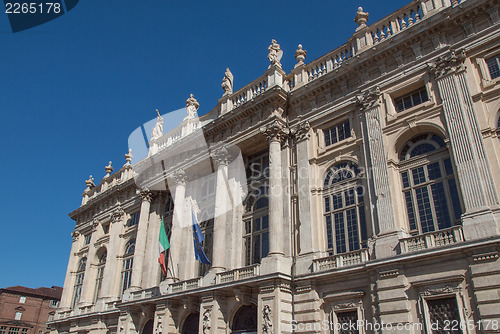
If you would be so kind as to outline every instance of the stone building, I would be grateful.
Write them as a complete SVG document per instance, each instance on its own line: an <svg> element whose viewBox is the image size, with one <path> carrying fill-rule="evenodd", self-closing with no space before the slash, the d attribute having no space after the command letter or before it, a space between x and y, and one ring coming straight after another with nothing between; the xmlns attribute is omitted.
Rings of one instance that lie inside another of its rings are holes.
<svg viewBox="0 0 500 334"><path fill-rule="evenodd" d="M50 332L45 322L53 320L61 297L62 291L62 287L53 286L50 288L46 287L42 287L34 289L21 286L14 286L0 289L0 334L46 334Z"/></svg>
<svg viewBox="0 0 500 334"><path fill-rule="evenodd" d="M192 95L186 102L187 115L176 130L163 131L163 118L159 115L146 153L131 164L132 154L126 154L127 163L115 173L109 164L106 176L97 186L89 177L81 206L70 214L76 223L61 305L51 327L54 333L292 333L386 333L441 333L447 325L463 333L499 333L500 309L500 213L499 209L500 157L500 32L498 0L415 0L376 23L367 25L368 13L359 8L355 20L359 26L346 43L314 61L306 62L306 52L300 44L296 53L297 65L287 74L281 67L282 50L274 39L269 47L270 66L261 77L233 92L233 75L227 69L222 86L224 93L213 110L198 118L195 113L199 105ZM191 234L193 214L198 220L204 236L202 247L212 265L197 262ZM162 220L171 245L167 252L168 271L163 274L158 263L158 238ZM247 170L243 181L237 170Z"/></svg>

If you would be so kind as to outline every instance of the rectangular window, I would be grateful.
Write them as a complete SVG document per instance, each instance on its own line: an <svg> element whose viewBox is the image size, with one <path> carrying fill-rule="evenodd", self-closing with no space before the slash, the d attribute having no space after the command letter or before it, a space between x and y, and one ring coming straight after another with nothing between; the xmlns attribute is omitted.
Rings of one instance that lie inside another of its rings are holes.
<svg viewBox="0 0 500 334"><path fill-rule="evenodd" d="M432 299L427 300L427 304L429 311L430 323L434 326L432 333L463 333L460 329L460 319L458 307L456 297L446 297L448 298ZM459 325L455 328L453 325L455 323ZM451 330L452 326L455 330Z"/></svg>
<svg viewBox="0 0 500 334"><path fill-rule="evenodd" d="M338 333L345 334L359 334L358 323L358 315L356 310L351 310L353 311L348 311L336 312L337 322Z"/></svg>
<svg viewBox="0 0 500 334"><path fill-rule="evenodd" d="M21 328L15 327L10 327L8 333L9 334L18 334L20 329Z"/></svg>
<svg viewBox="0 0 500 334"><path fill-rule="evenodd" d="M6 334L6 331L7 327L5 326L0 326L0 334Z"/></svg>
<svg viewBox="0 0 500 334"><path fill-rule="evenodd" d="M13 319L17 320L21 320L22 314L22 312L16 312L15 314L15 318Z"/></svg>
<svg viewBox="0 0 500 334"><path fill-rule="evenodd" d="M397 112L401 112L423 103L429 100L427 92L424 86L403 96L395 99L394 100L395 107Z"/></svg>
<svg viewBox="0 0 500 334"><path fill-rule="evenodd" d="M85 234L84 241L84 245L89 245L91 240L91 234L87 234L86 236Z"/></svg>
<svg viewBox="0 0 500 334"><path fill-rule="evenodd" d="M329 146L345 139L351 137L351 130L349 120L347 120L339 124L333 126L327 129L323 130L324 134L325 142L325 146Z"/></svg>
<svg viewBox="0 0 500 334"><path fill-rule="evenodd" d="M500 77L500 55L497 55L497 56L487 59L486 61L490 75L491 79L495 79L499 77Z"/></svg>
<svg viewBox="0 0 500 334"><path fill-rule="evenodd" d="M49 306L52 307L57 308L59 304L60 303L56 300L51 300Z"/></svg>
<svg viewBox="0 0 500 334"><path fill-rule="evenodd" d="M26 296L21 296L19 300L19 303L26 303Z"/></svg>
<svg viewBox="0 0 500 334"><path fill-rule="evenodd" d="M127 223L127 226L133 226L138 225L140 216L140 211L133 213L129 219Z"/></svg>

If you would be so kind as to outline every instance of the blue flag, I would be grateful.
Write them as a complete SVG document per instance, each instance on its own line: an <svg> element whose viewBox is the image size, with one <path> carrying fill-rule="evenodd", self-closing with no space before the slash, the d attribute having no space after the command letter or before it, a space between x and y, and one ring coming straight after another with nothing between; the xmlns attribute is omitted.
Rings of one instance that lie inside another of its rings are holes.
<svg viewBox="0 0 500 334"><path fill-rule="evenodd" d="M193 238L195 254L195 258L202 263L207 264L211 264L211 263L204 252L204 251L201 244L204 240L204 237L200 227L193 211L192 209L192 218Z"/></svg>

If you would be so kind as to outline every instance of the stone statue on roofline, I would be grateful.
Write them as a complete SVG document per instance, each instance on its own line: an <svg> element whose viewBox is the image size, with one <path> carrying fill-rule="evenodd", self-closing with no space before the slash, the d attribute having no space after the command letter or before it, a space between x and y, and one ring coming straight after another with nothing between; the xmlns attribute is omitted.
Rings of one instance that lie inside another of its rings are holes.
<svg viewBox="0 0 500 334"><path fill-rule="evenodd" d="M280 68L281 68L281 64L280 61L282 57L283 53L283 52L280 48L280 46L275 39L272 39L272 43L268 48L269 53L268 54L268 58L271 63L272 64L268 67L271 68L272 66L276 66Z"/></svg>
<svg viewBox="0 0 500 334"><path fill-rule="evenodd" d="M190 94L190 97L186 100L186 104L187 116L184 120L186 120L193 119L197 117L197 109L199 108L199 104L197 100L194 98L193 94Z"/></svg>
<svg viewBox="0 0 500 334"><path fill-rule="evenodd" d="M233 76L229 68L226 68L225 74L221 85L224 91L223 97L224 96L229 95L233 93Z"/></svg>
<svg viewBox="0 0 500 334"><path fill-rule="evenodd" d="M162 135L163 137L163 119L159 113L159 112L156 108L157 116L157 121L152 131L152 135L151 140L154 140L160 138Z"/></svg>

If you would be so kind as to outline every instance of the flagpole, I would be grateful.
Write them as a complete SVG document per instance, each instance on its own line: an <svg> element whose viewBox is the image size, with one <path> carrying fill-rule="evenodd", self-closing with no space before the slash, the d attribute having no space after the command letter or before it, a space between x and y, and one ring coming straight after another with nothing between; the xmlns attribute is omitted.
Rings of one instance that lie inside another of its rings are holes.
<svg viewBox="0 0 500 334"><path fill-rule="evenodd" d="M170 270L172 277L173 275L174 280L176 279L175 275L173 262L171 254L172 252L172 248L170 244L170 238L168 238L169 240L169 247L170 251L169 252L169 256L168 256L171 263L171 269L169 265L167 269L167 273L168 275L168 270ZM165 186L165 190L170 192L170 188L169 190L167 179L166 176L166 172L165 167L163 161L162 161L161 165L162 167L164 179ZM173 228L173 223L174 221L172 216L172 218L172 230ZM170 195L172 198L171 192Z"/></svg>

